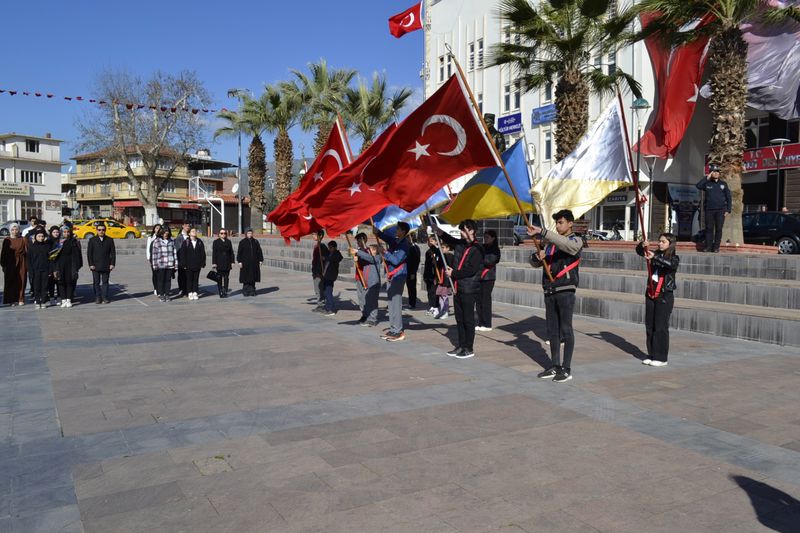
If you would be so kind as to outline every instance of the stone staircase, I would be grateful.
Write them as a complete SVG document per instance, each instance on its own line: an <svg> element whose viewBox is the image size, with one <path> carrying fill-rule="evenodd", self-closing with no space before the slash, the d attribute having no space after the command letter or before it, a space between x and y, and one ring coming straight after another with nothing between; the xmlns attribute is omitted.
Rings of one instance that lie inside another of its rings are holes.
<svg viewBox="0 0 800 533"><path fill-rule="evenodd" d="M800 346L800 256L773 255L709 254L680 251L681 262L671 327L677 330L686 330L781 345ZM576 314L642 324L644 317L644 297L646 278L644 259L634 254L632 242L629 250L609 250L586 248L582 254L581 285L577 293ZM503 247L503 259L498 268L498 279L494 293L495 301L542 309L541 270L530 267L527 263L532 247ZM306 240L286 246L281 239L261 238L266 264L271 267L309 273L313 241ZM117 241L119 253L143 253L144 241ZM340 270L342 279L350 280L352 276L352 262L344 261ZM337 239L342 250L346 245L345 239Z"/></svg>

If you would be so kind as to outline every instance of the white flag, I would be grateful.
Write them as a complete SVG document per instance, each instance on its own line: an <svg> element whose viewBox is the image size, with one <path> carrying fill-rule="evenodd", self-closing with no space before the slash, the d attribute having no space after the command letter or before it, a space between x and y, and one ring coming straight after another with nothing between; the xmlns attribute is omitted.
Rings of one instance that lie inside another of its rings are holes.
<svg viewBox="0 0 800 533"><path fill-rule="evenodd" d="M543 222L549 222L552 214L563 209L570 209L577 219L604 199L608 194L621 187L629 186L633 184L623 126L622 113L617 98L610 104L582 139L574 151L550 170L546 176L536 181L531 191L541 207Z"/></svg>

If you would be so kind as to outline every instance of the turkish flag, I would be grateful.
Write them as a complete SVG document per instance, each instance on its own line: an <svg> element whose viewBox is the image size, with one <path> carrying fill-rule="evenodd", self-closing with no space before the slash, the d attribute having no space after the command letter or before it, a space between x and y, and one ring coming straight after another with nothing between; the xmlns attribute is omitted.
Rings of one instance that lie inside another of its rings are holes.
<svg viewBox="0 0 800 533"><path fill-rule="evenodd" d="M423 28L421 10L422 12L422 2L421 2L400 13L393 16L388 19L390 32L394 37L399 38L406 34Z"/></svg>
<svg viewBox="0 0 800 533"><path fill-rule="evenodd" d="M317 157L305 174L297 189L292 193L268 215L268 220L274 223L283 237L287 239L293 238L298 240L303 236L316 232L322 228L309 213L306 203L306 198L332 178L351 162L351 158L346 137L346 133L339 120L337 119L325 144Z"/></svg>
<svg viewBox="0 0 800 533"><path fill-rule="evenodd" d="M318 223L325 228L330 235L338 235L345 232L376 214L391 203L377 190L374 182L376 174L369 173L373 177L373 181L366 180L366 171L370 170L376 159L396 132L396 125L394 123L376 139L372 145L353 162L331 179L314 191L307 199L308 209Z"/></svg>
<svg viewBox="0 0 800 533"><path fill-rule="evenodd" d="M699 95L702 76L707 57L708 36L672 49L661 40L658 35L653 35L644 40L651 60L657 85L657 100L655 106L655 116L649 128L644 134L640 142L633 149L642 153L664 159L675 155L693 115ZM645 27L659 16L655 13L646 13L641 16L642 27ZM706 25L710 19L709 15L698 22L698 25Z"/></svg>
<svg viewBox="0 0 800 533"><path fill-rule="evenodd" d="M481 168L500 165L491 140L487 137L481 118L469 100L467 88L457 73L400 124L372 165L365 171L365 181L376 185L378 190L392 203L407 211L415 210L437 191L447 185L454 179Z"/></svg>

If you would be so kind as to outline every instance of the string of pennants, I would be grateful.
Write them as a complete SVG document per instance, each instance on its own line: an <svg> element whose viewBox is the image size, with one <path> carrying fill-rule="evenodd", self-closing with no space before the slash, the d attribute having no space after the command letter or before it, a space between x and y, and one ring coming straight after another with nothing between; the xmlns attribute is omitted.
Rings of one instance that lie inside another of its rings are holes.
<svg viewBox="0 0 800 533"><path fill-rule="evenodd" d="M149 108L151 110L157 110L166 113L175 113L179 111L188 112L193 114L204 113L216 113L220 111L227 111L226 108L217 109L203 108L197 108L186 106L159 105L112 101L108 101L99 99L85 98L81 96L66 96L60 97L54 94L30 91L21 91L5 89L0 88L0 94L5 94L12 96L19 94L23 96L30 97L51 99L56 98L72 102L85 102L103 106L108 105L116 106L121 105L129 110Z"/></svg>

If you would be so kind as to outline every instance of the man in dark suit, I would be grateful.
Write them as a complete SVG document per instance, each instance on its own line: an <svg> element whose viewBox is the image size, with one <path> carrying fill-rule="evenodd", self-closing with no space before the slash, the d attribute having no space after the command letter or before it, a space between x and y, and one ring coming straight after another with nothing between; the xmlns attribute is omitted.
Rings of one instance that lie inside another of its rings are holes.
<svg viewBox="0 0 800 533"><path fill-rule="evenodd" d="M116 260L115 245L113 240L106 235L106 227L103 223L96 226L97 235L90 239L87 250L87 261L92 272L93 280L93 286L96 304L111 303L108 297L109 277L110 273L114 268Z"/></svg>

